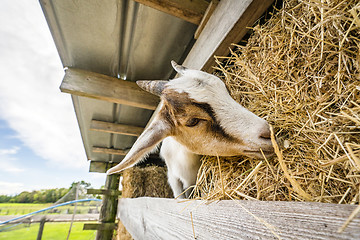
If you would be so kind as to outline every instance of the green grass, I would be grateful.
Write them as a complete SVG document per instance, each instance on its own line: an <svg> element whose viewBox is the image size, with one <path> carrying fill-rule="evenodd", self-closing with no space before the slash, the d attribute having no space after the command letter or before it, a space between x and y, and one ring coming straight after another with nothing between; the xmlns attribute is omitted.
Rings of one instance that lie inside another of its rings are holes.
<svg viewBox="0 0 360 240"><path fill-rule="evenodd" d="M0 232L0 240L19 240L17 239L26 240L36 240L39 228L39 223L35 223L37 224L32 224L28 227L14 227L17 229ZM45 224L42 239L45 240L62 240L66 239L70 225L70 223L59 223L47 222ZM69 239L74 240L90 240L95 239L96 234L96 230L82 230L84 223L75 222L73 224L71 233Z"/></svg>
<svg viewBox="0 0 360 240"><path fill-rule="evenodd" d="M0 232L0 240L35 240L37 236L39 228L39 223L34 223L29 226L24 224L17 226L6 231ZM12 203L0 203L0 215L22 215L30 213L53 205L50 203L48 204ZM60 223L46 222L45 225L42 240L62 240L66 239L70 225L70 223ZM96 231L92 230L82 230L84 222L75 222L73 225L70 237L69 239L74 240L88 240L95 239ZM77 207L77 213L87 213L89 208L89 207L86 203L83 207L81 203ZM60 213L64 213L68 208L72 214L74 206L69 205L58 208L60 211ZM56 214L47 212L43 213L47 215L52 214Z"/></svg>
<svg viewBox="0 0 360 240"><path fill-rule="evenodd" d="M51 203L47 204L43 204L23 203L0 203L0 215L22 215L26 214L43 209L44 208L52 206L52 204ZM89 207L90 206L86 203L79 203L77 207L77 213L80 214L84 214L88 213ZM57 213L73 213L72 212L75 206L71 205L66 205L68 206L64 206L57 208L60 212ZM46 214L56 214L56 213L52 213L46 212Z"/></svg>
<svg viewBox="0 0 360 240"><path fill-rule="evenodd" d="M51 204L41 204L21 203L0 203L0 215L22 215L39 210L51 206Z"/></svg>

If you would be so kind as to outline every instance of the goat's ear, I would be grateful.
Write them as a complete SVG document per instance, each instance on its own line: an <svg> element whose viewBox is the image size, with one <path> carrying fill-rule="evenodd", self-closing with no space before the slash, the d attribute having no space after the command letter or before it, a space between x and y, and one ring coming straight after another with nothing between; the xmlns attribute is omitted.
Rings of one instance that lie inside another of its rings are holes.
<svg viewBox="0 0 360 240"><path fill-rule="evenodd" d="M141 81L136 81L137 85L144 90L149 92L155 95L160 96L161 96L162 93L166 86L165 85L170 82L169 81L159 80L155 80L151 81L147 80L139 80Z"/></svg>
<svg viewBox="0 0 360 240"><path fill-rule="evenodd" d="M169 136L170 131L170 127L168 123L159 119L155 119L150 125L149 127L145 129L143 133L141 134L128 153L122 161L117 165L109 169L107 172L108 175L112 174L117 173L133 166L139 162L161 142L165 137Z"/></svg>
<svg viewBox="0 0 360 240"><path fill-rule="evenodd" d="M184 75L186 71L188 68L185 67L176 63L176 62L172 60L171 62L172 66L176 72L177 72L181 75Z"/></svg>

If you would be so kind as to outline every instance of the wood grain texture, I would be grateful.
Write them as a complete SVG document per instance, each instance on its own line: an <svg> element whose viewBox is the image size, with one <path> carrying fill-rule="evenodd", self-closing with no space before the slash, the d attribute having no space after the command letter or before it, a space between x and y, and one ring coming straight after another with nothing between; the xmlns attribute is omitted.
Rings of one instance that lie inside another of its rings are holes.
<svg viewBox="0 0 360 240"><path fill-rule="evenodd" d="M99 153L115 155L126 155L128 151L129 150L117 149L113 148L97 147L94 146L92 149L93 152L95 153Z"/></svg>
<svg viewBox="0 0 360 240"><path fill-rule="evenodd" d="M212 0L209 4L207 9L194 35L194 38L197 39L198 39L201 33L206 25L212 14L217 6L219 2L219 0Z"/></svg>
<svg viewBox="0 0 360 240"><path fill-rule="evenodd" d="M83 230L106 230L110 231L115 229L117 228L117 224L113 223L85 223L83 226ZM111 240L111 238L109 239Z"/></svg>
<svg viewBox="0 0 360 240"><path fill-rule="evenodd" d="M145 198L127 199L119 199L118 216L134 239L194 239L194 233L197 240L204 239L324 239L360 239L360 216L351 222L347 229L342 233L337 232L356 206L306 202L278 202L227 200L210 203L199 201L180 202L173 199Z"/></svg>
<svg viewBox="0 0 360 240"><path fill-rule="evenodd" d="M113 234L116 227L115 221L116 219L118 203L118 195L104 195L102 199L102 204L99 216L99 222L101 224L97 231L96 240L109 240L113 239ZM115 174L113 175L109 175L106 177L105 188L107 190L119 190L120 174Z"/></svg>
<svg viewBox="0 0 360 240"><path fill-rule="evenodd" d="M112 163L101 161L90 161L89 172L93 172L104 173L109 169L117 164L118 163Z"/></svg>
<svg viewBox="0 0 360 240"><path fill-rule="evenodd" d="M98 194L103 195L118 196L122 194L122 192L118 190L108 189L87 189L87 194Z"/></svg>
<svg viewBox="0 0 360 240"><path fill-rule="evenodd" d="M139 136L142 132L145 129L142 127L134 126L130 125L120 124L102 121L94 120L92 120L90 126L90 130L117 134L133 136Z"/></svg>
<svg viewBox="0 0 360 240"><path fill-rule="evenodd" d="M150 7L166 13L182 19L191 23L199 25L207 8L208 4L205 0L135 0L135 1Z"/></svg>
<svg viewBox="0 0 360 240"><path fill-rule="evenodd" d="M126 81L101 74L91 72L79 69L67 68L63 81L60 87L61 91L67 93L80 96L93 98L106 101L142 108L155 110L160 100L158 97L143 90L139 87L134 82Z"/></svg>
<svg viewBox="0 0 360 240"><path fill-rule="evenodd" d="M192 49L184 61L183 65L190 68L201 70L209 72L215 63L214 56L227 56L232 43L238 43L245 35L248 30L247 27L252 26L255 21L260 17L271 4L274 0L221 0L217 6Z"/></svg>

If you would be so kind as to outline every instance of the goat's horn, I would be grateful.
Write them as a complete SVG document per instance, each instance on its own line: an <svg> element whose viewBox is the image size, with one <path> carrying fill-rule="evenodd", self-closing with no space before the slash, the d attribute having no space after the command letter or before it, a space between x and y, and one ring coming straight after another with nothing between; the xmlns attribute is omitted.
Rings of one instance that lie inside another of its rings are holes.
<svg viewBox="0 0 360 240"><path fill-rule="evenodd" d="M144 90L158 96L161 96L163 89L164 91L165 85L170 81L160 80L156 80L152 81L146 80L139 80L141 81L136 81L137 85Z"/></svg>
<svg viewBox="0 0 360 240"><path fill-rule="evenodd" d="M182 75L183 75L188 68L185 67L176 63L176 62L172 60L171 63L175 71Z"/></svg>

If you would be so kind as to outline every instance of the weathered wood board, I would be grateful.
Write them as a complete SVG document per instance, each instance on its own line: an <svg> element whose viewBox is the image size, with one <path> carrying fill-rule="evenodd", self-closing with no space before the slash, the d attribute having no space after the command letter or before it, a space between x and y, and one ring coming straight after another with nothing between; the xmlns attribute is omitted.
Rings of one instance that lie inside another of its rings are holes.
<svg viewBox="0 0 360 240"><path fill-rule="evenodd" d="M119 155L123 155L123 156L127 154L128 150L118 149L111 148L97 147L94 146L92 149L93 152L98 153L106 154Z"/></svg>
<svg viewBox="0 0 360 240"><path fill-rule="evenodd" d="M60 87L61 91L67 93L80 96L93 98L106 101L142 108L155 110L160 100L158 97L141 89L136 83L115 78L105 75L74 68L67 68L63 81Z"/></svg>
<svg viewBox="0 0 360 240"><path fill-rule="evenodd" d="M104 132L117 134L133 136L139 136L145 128L141 127L135 126L130 125L113 123L109 122L95 120L91 120L90 130Z"/></svg>
<svg viewBox="0 0 360 240"><path fill-rule="evenodd" d="M229 49L232 43L238 43L245 35L248 30L247 27L251 27L254 23L267 9L274 0L221 0L212 14L193 47L183 63L184 66L195 69L206 71L210 71L215 62L214 56L226 56L230 51Z"/></svg>
<svg viewBox="0 0 360 240"><path fill-rule="evenodd" d="M205 239L312 239L360 239L360 217L356 217L342 233L337 232L351 213L358 206L305 202L290 202L231 200L218 201L209 204L198 200L183 202L173 199L143 198L127 199L119 199L118 216L134 239Z"/></svg>
<svg viewBox="0 0 360 240"><path fill-rule="evenodd" d="M209 3L204 0L135 0L135 1L150 7L169 14L182 19L189 22L199 25L201 21Z"/></svg>

